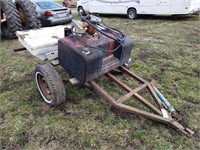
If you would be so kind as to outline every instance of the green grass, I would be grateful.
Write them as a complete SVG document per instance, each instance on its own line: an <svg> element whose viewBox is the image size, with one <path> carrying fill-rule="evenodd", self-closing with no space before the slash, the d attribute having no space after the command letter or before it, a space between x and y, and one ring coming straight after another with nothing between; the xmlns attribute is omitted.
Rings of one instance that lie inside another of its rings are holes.
<svg viewBox="0 0 200 150"><path fill-rule="evenodd" d="M200 121L200 38L200 25L199 16L172 17L145 16L134 21L127 20L125 16L102 16L103 21L108 25L117 28L122 31L134 41L134 46L131 56L133 60L133 64L130 69L150 82L153 79L157 80L157 86L162 92L183 118L190 128L196 131L197 135L193 138L189 138L162 124L154 121L144 119L135 115L131 115L115 109L102 97L98 95L96 91L80 85L71 85L66 82L66 90L68 101L60 107L50 108L44 104L35 84L33 76L34 72L34 67L38 64L44 63L31 56L27 51L16 53L12 51L13 48L21 46L18 40L1 40L0 54L1 58L0 77L1 91L0 98L1 102L0 109L0 149L102 149L130 149L148 149L168 150L175 149L183 150L194 149L200 149L199 137ZM68 75L63 71L61 67L57 67L63 78L68 79ZM107 87L106 82L103 78L99 80L102 86ZM118 89L114 88L112 95L118 97ZM134 85L131 80L127 79L127 82ZM79 18L76 14L74 18ZM110 88L114 85L109 84Z"/></svg>

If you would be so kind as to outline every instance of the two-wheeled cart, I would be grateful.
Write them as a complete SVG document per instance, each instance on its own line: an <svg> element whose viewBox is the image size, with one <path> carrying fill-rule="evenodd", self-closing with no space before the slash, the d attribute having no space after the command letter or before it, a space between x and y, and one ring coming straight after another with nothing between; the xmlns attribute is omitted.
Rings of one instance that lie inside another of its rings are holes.
<svg viewBox="0 0 200 150"><path fill-rule="evenodd" d="M168 125L190 137L195 134L193 130L183 126L173 118L174 109L161 93L154 85L154 81L148 82L123 66L130 62L130 56L133 46L133 42L121 32L113 28L106 26L97 16L89 15L85 17L81 17L81 21L73 20L71 25L65 26L59 26L26 31L21 31L17 32L18 39L25 48L14 50L18 51L27 49L31 54L44 61L50 61L51 63L36 66L35 71L35 78L37 86L41 95L44 100L44 102L51 106L55 106L60 104L66 100L66 95L63 82L55 69L54 65L61 65L73 78L69 81L74 84L77 83L90 85L92 87L103 96L115 107L122 110L136 114L140 116L160 122ZM96 80L100 76L105 76L117 86L126 92L126 93L119 98L114 98L97 83ZM129 86L123 81L118 78L112 70L117 70L125 74L139 83L138 86L133 88ZM137 101L148 109L149 111L142 110L133 106L128 105L127 101ZM149 95L153 97L155 104L154 104L139 94L146 89L149 91Z"/></svg>

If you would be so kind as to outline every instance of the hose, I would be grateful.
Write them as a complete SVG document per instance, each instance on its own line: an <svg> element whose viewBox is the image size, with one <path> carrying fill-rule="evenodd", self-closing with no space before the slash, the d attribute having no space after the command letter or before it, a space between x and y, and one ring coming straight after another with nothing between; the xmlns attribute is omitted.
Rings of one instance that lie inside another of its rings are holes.
<svg viewBox="0 0 200 150"><path fill-rule="evenodd" d="M125 40L125 36L122 34L123 33L113 28L111 28L107 27L104 23L104 25L107 29L108 31L109 29L110 33L112 33L115 37L115 38L109 35L105 32L102 30L101 30L94 25L88 20L84 17L82 16L81 15L81 19L86 22L91 26L97 30L97 31L106 36L116 41L116 40L120 42L120 43L124 41ZM111 30L111 29L120 33L118 34L121 34L122 38L120 37L116 37L116 36Z"/></svg>

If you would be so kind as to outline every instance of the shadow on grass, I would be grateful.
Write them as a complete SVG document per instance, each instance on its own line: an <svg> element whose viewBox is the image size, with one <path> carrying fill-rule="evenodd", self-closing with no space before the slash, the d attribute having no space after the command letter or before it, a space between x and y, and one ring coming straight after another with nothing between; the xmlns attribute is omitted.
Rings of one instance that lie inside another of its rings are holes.
<svg viewBox="0 0 200 150"><path fill-rule="evenodd" d="M1 42L9 40L9 41L16 40L18 38L10 39L6 38L0 31L0 40Z"/></svg>
<svg viewBox="0 0 200 150"><path fill-rule="evenodd" d="M3 41L7 40L9 39L5 39L7 38L1 33L1 39L0 40Z"/></svg>
<svg viewBox="0 0 200 150"><path fill-rule="evenodd" d="M165 15L167 16L163 15L138 15L138 18L136 19L149 20L158 20L173 21L199 21L200 19L200 17L197 15L173 15L169 16ZM127 19L127 16L125 15L117 15L105 14L101 14L98 16L102 17L114 19L115 18L123 19Z"/></svg>

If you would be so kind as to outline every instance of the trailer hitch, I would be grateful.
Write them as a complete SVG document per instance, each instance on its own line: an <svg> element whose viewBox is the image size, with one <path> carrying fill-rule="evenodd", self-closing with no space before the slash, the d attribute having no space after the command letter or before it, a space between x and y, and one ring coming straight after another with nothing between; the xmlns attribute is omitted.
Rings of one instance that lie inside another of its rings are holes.
<svg viewBox="0 0 200 150"><path fill-rule="evenodd" d="M114 99L113 97L109 95L107 91L106 91L101 87L94 81L90 81L90 85L95 89L103 96L115 107L122 110L139 115L145 118L154 120L170 126L176 130L180 131L188 137L192 137L195 133L195 132L188 128L183 126L179 122L174 119L172 115L175 111L168 101L164 98L164 100L160 96L161 93L156 90L155 91L154 81L155 83L154 79L152 82L148 82L134 73L124 67L119 67L122 72L127 74L134 79L140 82L142 84L136 88L132 89L126 84L120 80L110 72L106 73L105 76L107 77L120 87L126 91L128 93L122 96L118 99ZM131 97L133 97L143 105L150 110L152 111L150 112L149 112L124 104L124 102L130 100ZM147 88L152 96L156 104L156 106L155 106L150 102L140 95L139 92L140 92L145 89L146 88Z"/></svg>
<svg viewBox="0 0 200 150"><path fill-rule="evenodd" d="M175 129L176 129L184 134L188 137L192 137L195 133L194 131L186 127L185 127L179 123L175 121L171 121L173 122L170 122L169 126L170 124L172 128L173 127Z"/></svg>

